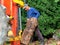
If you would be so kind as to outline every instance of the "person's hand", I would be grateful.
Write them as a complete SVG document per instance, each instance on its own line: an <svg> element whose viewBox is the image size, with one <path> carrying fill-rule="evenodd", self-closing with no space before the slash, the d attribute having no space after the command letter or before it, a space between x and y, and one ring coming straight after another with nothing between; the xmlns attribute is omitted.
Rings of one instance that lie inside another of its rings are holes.
<svg viewBox="0 0 60 45"><path fill-rule="evenodd" d="M33 21L38 20L34 17L30 19L32 20L30 21Z"/></svg>
<svg viewBox="0 0 60 45"><path fill-rule="evenodd" d="M29 20L27 17L27 22Z"/></svg>

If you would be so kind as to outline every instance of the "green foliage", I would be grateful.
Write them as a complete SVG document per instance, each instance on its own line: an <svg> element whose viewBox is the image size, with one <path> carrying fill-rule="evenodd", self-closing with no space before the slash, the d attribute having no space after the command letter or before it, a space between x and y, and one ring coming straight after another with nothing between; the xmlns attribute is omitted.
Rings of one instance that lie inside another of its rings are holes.
<svg viewBox="0 0 60 45"><path fill-rule="evenodd" d="M58 2L60 0L55 0L55 2Z"/></svg>
<svg viewBox="0 0 60 45"><path fill-rule="evenodd" d="M50 34L50 33L54 33L56 29L59 29L60 27L60 0L26 0L28 4L32 7L36 8L41 14L38 20L39 24L39 27L43 35L46 36ZM26 22L26 17L25 19L26 15L25 11L22 10L22 21L25 22ZM24 17L24 15L25 15L25 16ZM23 24L24 24L24 23L23 22Z"/></svg>
<svg viewBox="0 0 60 45"><path fill-rule="evenodd" d="M56 33L57 36L60 40L60 33Z"/></svg>

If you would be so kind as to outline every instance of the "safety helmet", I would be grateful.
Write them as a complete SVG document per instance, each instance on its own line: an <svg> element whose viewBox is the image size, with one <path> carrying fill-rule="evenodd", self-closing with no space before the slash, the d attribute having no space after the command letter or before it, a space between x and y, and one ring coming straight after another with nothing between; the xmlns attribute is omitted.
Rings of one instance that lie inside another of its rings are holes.
<svg viewBox="0 0 60 45"><path fill-rule="evenodd" d="M20 7L24 7L24 2L20 0L14 0L12 1L20 5Z"/></svg>

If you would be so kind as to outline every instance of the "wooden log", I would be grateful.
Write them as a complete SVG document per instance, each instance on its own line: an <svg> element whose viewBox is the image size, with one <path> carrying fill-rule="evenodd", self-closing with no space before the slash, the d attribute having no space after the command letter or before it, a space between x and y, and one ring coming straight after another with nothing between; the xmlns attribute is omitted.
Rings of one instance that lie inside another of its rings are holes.
<svg viewBox="0 0 60 45"><path fill-rule="evenodd" d="M24 45L28 45L32 36L33 36L33 32L34 32L37 25L37 20L33 18L28 21L27 22L26 28L24 30L22 36L21 43L26 44Z"/></svg>

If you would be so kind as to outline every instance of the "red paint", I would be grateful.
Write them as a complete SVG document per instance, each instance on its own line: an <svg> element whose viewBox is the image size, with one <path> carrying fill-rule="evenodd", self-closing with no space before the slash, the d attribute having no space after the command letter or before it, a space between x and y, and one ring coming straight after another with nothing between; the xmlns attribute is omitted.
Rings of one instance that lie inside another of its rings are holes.
<svg viewBox="0 0 60 45"><path fill-rule="evenodd" d="M1 0L0 0L0 4L1 4Z"/></svg>
<svg viewBox="0 0 60 45"><path fill-rule="evenodd" d="M10 43L12 44L10 45L20 45L20 41L14 41ZM19 42L19 43L18 44L18 42Z"/></svg>
<svg viewBox="0 0 60 45"><path fill-rule="evenodd" d="M4 0L4 5L6 8L6 14L8 15L12 15L14 19L12 21L11 19L11 24L13 25L11 25L14 36L18 36L17 35L16 33L17 33L18 21L18 8L15 3L14 4L12 0L12 13L11 10L11 1L9 0ZM11 45L20 45L20 41L13 41L15 42L11 42Z"/></svg>
<svg viewBox="0 0 60 45"><path fill-rule="evenodd" d="M4 5L6 8L6 14L10 15L10 0L6 1L8 0L4 0Z"/></svg>

